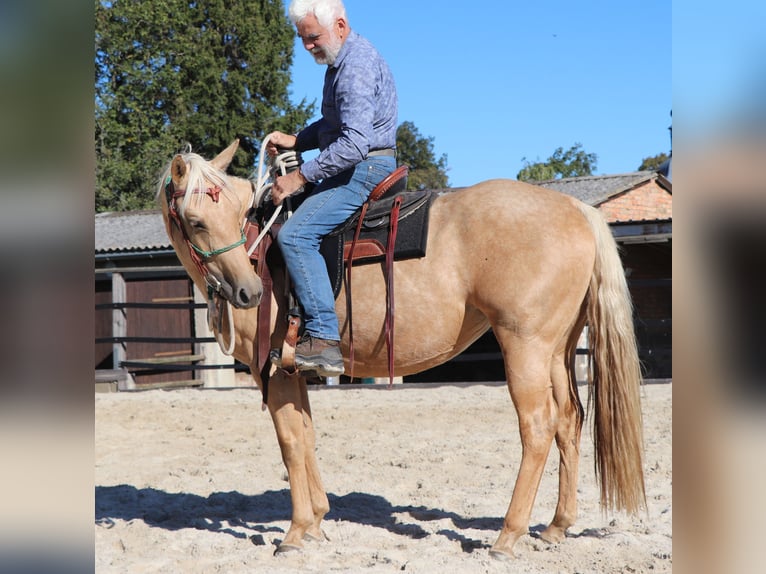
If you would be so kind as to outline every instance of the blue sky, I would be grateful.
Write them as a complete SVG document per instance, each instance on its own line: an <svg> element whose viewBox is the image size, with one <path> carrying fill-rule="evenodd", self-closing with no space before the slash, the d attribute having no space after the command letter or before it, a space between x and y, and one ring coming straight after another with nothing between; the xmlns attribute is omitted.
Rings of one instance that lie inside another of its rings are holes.
<svg viewBox="0 0 766 574"><path fill-rule="evenodd" d="M766 18L766 3L761 0L746 0L725 3L693 0L676 0L673 4L673 94L676 111L674 115L675 124L681 129L675 132L690 142L728 130L741 124L751 122L758 115L763 122L766 111L766 34L763 29Z"/></svg>
<svg viewBox="0 0 766 574"><path fill-rule="evenodd" d="M581 143L585 152L598 154L596 174L611 174L635 171L643 158L670 151L671 97L671 0L594 1L579 3L558 1L512 2L497 0L476 1L469 4L433 2L345 0L350 26L373 42L387 60L396 78L399 97L399 123L412 120L422 136L432 137L436 156L447 155L449 183L457 187L496 177L515 178L525 159L545 161L557 148ZM291 98L298 103L302 98L320 103L324 66L318 66L298 42L292 73Z"/></svg>

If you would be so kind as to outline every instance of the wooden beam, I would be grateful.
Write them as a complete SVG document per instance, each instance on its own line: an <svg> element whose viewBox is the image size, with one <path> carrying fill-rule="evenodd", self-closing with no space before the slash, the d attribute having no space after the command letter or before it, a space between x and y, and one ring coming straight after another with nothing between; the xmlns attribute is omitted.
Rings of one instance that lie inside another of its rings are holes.
<svg viewBox="0 0 766 574"><path fill-rule="evenodd" d="M123 309L115 308L112 312L112 337L123 337L127 336L127 328L126 311ZM114 272L112 275L112 303L126 303L126 283L124 277L121 273ZM113 369L120 369L123 361L126 360L126 347L124 343L117 342L113 344Z"/></svg>

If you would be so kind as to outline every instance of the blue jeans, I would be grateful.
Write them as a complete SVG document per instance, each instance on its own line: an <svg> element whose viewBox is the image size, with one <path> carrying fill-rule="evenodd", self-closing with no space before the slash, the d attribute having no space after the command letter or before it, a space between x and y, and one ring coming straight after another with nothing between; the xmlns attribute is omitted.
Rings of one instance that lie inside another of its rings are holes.
<svg viewBox="0 0 766 574"><path fill-rule="evenodd" d="M346 220L364 203L376 185L396 168L395 157L375 156L359 163L353 168L320 182L282 227L277 237L296 295L303 310L303 318L306 331L314 337L336 341L340 340L338 320L335 311L334 295L324 260L319 251L321 239Z"/></svg>

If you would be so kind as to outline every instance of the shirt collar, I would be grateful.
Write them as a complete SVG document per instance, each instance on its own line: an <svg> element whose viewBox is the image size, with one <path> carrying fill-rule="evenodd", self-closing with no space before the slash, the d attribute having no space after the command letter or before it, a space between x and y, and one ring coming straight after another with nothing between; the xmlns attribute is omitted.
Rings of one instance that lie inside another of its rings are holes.
<svg viewBox="0 0 766 574"><path fill-rule="evenodd" d="M350 30L348 36L344 42L339 53L334 63L330 66L337 69L345 58L352 46L358 38L359 36L354 30Z"/></svg>

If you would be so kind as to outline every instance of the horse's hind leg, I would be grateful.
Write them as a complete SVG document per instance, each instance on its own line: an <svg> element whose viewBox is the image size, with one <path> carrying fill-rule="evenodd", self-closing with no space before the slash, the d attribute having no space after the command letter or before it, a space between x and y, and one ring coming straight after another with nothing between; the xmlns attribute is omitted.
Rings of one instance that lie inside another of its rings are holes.
<svg viewBox="0 0 766 574"><path fill-rule="evenodd" d="M553 356L551 371L554 399L558 409L558 423L555 437L560 454L559 469L559 493L556 511L552 522L541 535L543 540L553 543L562 541L568 528L575 522L577 508L577 485L580 448L580 438L583 416L582 407L578 397L573 394L577 392L573 371L571 385L569 372L565 362L564 354Z"/></svg>
<svg viewBox="0 0 766 574"><path fill-rule="evenodd" d="M505 517L502 530L490 552L494 557L503 558L514 556L512 550L518 538L527 533L532 508L557 426L555 405L550 380L550 352L540 352L545 345L539 341L525 340L509 335L503 336L496 328L495 332L504 354L509 390L518 415L522 449L522 457L511 501Z"/></svg>

